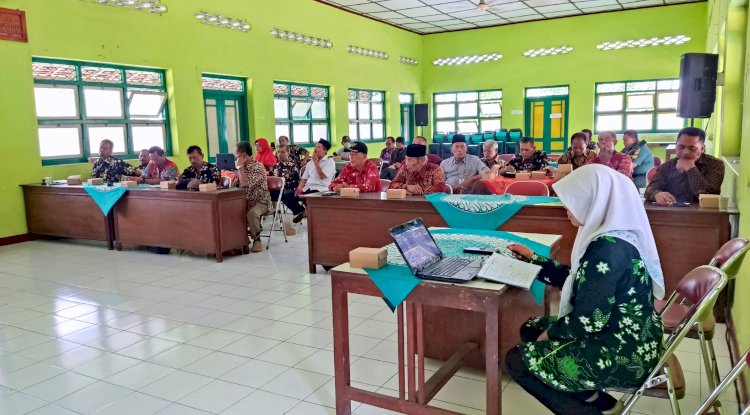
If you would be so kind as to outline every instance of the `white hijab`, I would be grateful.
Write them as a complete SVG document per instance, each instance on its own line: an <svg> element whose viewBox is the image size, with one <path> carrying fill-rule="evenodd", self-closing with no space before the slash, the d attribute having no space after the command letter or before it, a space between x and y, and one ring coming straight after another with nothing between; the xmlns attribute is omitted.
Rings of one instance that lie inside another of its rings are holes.
<svg viewBox="0 0 750 415"><path fill-rule="evenodd" d="M607 166L596 164L589 164L581 167L552 186L560 200L575 218L582 223L578 230L571 254L571 271L563 287L560 303L559 317L567 315L572 309L571 303L572 289L581 260L589 244L598 236L608 235L620 238L634 245L640 254L652 280L652 288L654 296L663 300L665 292L664 279L652 231L640 196L634 184L622 174Z"/></svg>

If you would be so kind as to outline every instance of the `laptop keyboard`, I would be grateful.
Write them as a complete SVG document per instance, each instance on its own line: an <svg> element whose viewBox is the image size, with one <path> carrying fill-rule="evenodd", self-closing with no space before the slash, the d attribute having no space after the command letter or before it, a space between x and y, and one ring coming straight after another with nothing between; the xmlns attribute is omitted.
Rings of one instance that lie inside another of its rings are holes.
<svg viewBox="0 0 750 415"><path fill-rule="evenodd" d="M468 261L465 258L451 257L443 259L434 269L428 271L428 275L439 277L453 276L458 272L462 270L466 267Z"/></svg>

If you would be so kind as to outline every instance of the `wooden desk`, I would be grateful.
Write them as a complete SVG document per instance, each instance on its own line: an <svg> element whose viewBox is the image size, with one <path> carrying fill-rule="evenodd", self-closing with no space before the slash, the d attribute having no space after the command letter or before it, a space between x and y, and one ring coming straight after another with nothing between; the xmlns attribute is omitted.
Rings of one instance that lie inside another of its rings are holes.
<svg viewBox="0 0 750 415"><path fill-rule="evenodd" d="M116 247L120 251L122 244L130 244L181 249L214 254L217 262L221 262L223 252L235 249L242 249L246 254L249 245L245 207L245 190L236 188L219 190L212 192L200 192L151 188L129 190L113 209Z"/></svg>
<svg viewBox="0 0 750 415"><path fill-rule="evenodd" d="M306 195L308 218L309 258L309 272L316 272L316 265L335 266L348 261L348 252L357 247L379 247L392 242L388 229L419 216L428 227L443 227L448 226L440 215L423 196L409 196L405 199L387 200L384 193L363 193L359 198L323 197L318 194ZM667 293L671 292L682 277L697 266L707 264L721 245L730 239L731 230L728 216L740 214L737 210L704 209L694 206L683 208L662 207L647 203L646 209L655 238L665 276ZM559 257L562 263L570 263L570 255L577 230L567 218L566 211L562 206L525 206L516 215L501 226L499 230L562 235Z"/></svg>
<svg viewBox="0 0 750 415"><path fill-rule="evenodd" d="M106 241L109 249L113 249L112 214L105 216L94 201L81 186L55 185L50 186L34 184L22 185L24 197L28 233L38 235Z"/></svg>

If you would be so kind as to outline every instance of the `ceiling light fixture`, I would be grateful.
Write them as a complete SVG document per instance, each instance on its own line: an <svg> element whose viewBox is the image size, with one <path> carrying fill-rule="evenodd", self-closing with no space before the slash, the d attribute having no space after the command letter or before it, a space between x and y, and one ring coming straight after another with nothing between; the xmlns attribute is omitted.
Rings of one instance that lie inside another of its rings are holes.
<svg viewBox="0 0 750 415"><path fill-rule="evenodd" d="M675 36L668 36L661 38L655 37L647 39L643 38L634 40L630 40L609 42L604 42L596 46L596 48L603 51L612 50L617 50L625 48L631 48L651 46L670 45L680 45L686 43L692 39L685 35L677 35Z"/></svg>
<svg viewBox="0 0 750 415"><path fill-rule="evenodd" d="M93 0L98 4L112 6L158 14L162 14L168 11L166 5L161 4L161 0Z"/></svg>
<svg viewBox="0 0 750 415"><path fill-rule="evenodd" d="M413 65L418 65L419 62L418 61L414 59L409 57L401 56L400 58L400 62L404 64Z"/></svg>
<svg viewBox="0 0 750 415"><path fill-rule="evenodd" d="M358 46L352 45L347 45L347 52L353 54L358 54L364 56L376 58L385 60L389 59L389 55L385 52L372 49L363 48Z"/></svg>
<svg viewBox="0 0 750 415"><path fill-rule="evenodd" d="M282 29L275 28L270 31L271 35L281 40L286 40L293 41L307 45L320 47L327 48L332 48L333 44L330 40L314 37Z"/></svg>
<svg viewBox="0 0 750 415"><path fill-rule="evenodd" d="M218 27L224 27L224 28L246 32L251 29L251 25L244 19L233 18L205 11L199 11L193 15L197 19L202 23Z"/></svg>
<svg viewBox="0 0 750 415"><path fill-rule="evenodd" d="M531 49L524 52L523 55L527 57L534 57L554 55L567 54L574 50L569 46L560 46L558 47L547 48L537 49Z"/></svg>
<svg viewBox="0 0 750 415"><path fill-rule="evenodd" d="M498 53L491 53L493 54L471 55L454 57L442 58L437 59L433 61L433 65L440 66L446 66L466 64L473 63L480 63L493 61L497 61L503 57L503 55Z"/></svg>

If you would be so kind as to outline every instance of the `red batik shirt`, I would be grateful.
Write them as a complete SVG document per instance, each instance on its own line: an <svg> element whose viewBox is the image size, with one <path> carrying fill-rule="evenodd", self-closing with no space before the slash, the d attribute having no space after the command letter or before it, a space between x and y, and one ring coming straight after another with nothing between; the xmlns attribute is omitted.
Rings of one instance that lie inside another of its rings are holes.
<svg viewBox="0 0 750 415"><path fill-rule="evenodd" d="M351 164L346 165L340 175L331 182L329 189L333 190L336 186L349 187L355 187L359 188L360 192L380 192L381 186L378 166L370 160L367 160L359 171Z"/></svg>
<svg viewBox="0 0 750 415"><path fill-rule="evenodd" d="M608 163L603 162L601 159L601 154L591 160L591 163L600 164L606 165L615 170L619 172L632 179L632 174L633 168L631 158L627 155L622 153L614 152L610 158Z"/></svg>

